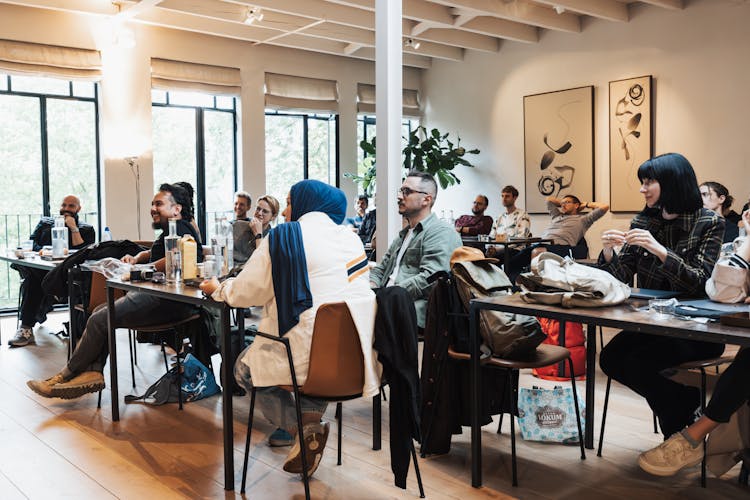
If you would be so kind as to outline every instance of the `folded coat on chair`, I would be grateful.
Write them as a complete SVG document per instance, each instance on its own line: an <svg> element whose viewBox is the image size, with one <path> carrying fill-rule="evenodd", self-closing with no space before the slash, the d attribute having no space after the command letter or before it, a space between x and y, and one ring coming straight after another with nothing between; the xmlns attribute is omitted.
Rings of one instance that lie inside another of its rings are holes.
<svg viewBox="0 0 750 500"><path fill-rule="evenodd" d="M599 307L619 304L630 297L630 287L606 271L577 263L569 257L563 257L545 251L532 261L531 272L520 274L516 281L522 290L521 296L524 301L569 307Z"/></svg>

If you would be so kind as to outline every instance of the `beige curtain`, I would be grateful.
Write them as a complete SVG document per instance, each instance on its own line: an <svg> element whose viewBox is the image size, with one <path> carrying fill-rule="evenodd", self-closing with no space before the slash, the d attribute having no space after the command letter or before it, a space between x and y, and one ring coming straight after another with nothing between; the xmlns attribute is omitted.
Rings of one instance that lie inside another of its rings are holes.
<svg viewBox="0 0 750 500"><path fill-rule="evenodd" d="M23 75L43 76L73 80L96 81L101 79L101 56L99 51L41 44L4 40L0 40L0 72Z"/></svg>
<svg viewBox="0 0 750 500"><path fill-rule="evenodd" d="M357 112L360 114L374 115L375 113L376 92L375 85L359 83L357 89ZM420 117L421 113L419 105L419 95L417 90L407 89L403 89L403 98L402 96L403 107L402 114L407 117Z"/></svg>
<svg viewBox="0 0 750 500"><path fill-rule="evenodd" d="M155 58L151 58L151 76L152 88L164 90L179 90L201 92L218 95L226 95L239 96L241 89L241 79L240 70L236 68L199 64Z"/></svg>
<svg viewBox="0 0 750 500"><path fill-rule="evenodd" d="M335 113L338 111L338 85L336 81L270 73L265 73L265 104L267 108L281 110L295 110L319 112L324 111Z"/></svg>

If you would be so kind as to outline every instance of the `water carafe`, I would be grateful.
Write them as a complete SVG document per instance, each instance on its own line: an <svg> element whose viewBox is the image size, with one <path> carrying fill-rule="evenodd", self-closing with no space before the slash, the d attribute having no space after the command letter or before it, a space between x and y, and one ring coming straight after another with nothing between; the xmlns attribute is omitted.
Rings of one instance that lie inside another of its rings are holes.
<svg viewBox="0 0 750 500"><path fill-rule="evenodd" d="M182 280L182 258L179 243L180 238L177 234L177 218L169 218L169 234L164 238L165 250L165 266L166 278L168 283L180 283Z"/></svg>
<svg viewBox="0 0 750 500"><path fill-rule="evenodd" d="M51 230L52 250L52 258L64 258L68 252L68 228L65 224L65 216L57 216L54 221L54 225Z"/></svg>

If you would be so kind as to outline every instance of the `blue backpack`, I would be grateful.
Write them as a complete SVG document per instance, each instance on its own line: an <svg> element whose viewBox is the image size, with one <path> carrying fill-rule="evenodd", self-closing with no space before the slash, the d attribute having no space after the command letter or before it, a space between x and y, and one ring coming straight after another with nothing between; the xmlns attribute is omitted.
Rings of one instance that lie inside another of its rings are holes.
<svg viewBox="0 0 750 500"><path fill-rule="evenodd" d="M219 393L220 389L212 372L189 352L180 365L183 370L181 388L183 402L196 401ZM178 402L177 367L175 364L168 372L150 386L142 396L129 395L125 396L125 403L141 401L148 404L159 405L167 403Z"/></svg>

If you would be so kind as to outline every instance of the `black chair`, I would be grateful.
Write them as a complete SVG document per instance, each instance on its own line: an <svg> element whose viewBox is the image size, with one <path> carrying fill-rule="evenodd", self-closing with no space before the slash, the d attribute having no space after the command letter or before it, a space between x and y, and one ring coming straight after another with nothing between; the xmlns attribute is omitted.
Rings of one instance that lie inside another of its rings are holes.
<svg viewBox="0 0 750 500"><path fill-rule="evenodd" d="M523 360L509 360L492 355L480 361L483 366L488 366L506 371L509 385L512 391L511 398L511 432L512 472L512 486L518 486L517 475L515 432L515 421L513 417L518 413L516 406L518 388L517 378L512 375L522 369L543 367L567 360L571 374L575 372L569 350L564 347L547 344L540 344L533 356ZM585 453L580 415L575 381L575 377L570 378L573 393L581 456L581 460L585 460ZM470 361L470 354L458 352L450 347L447 354L453 359L465 361ZM500 433L501 420L498 430Z"/></svg>

